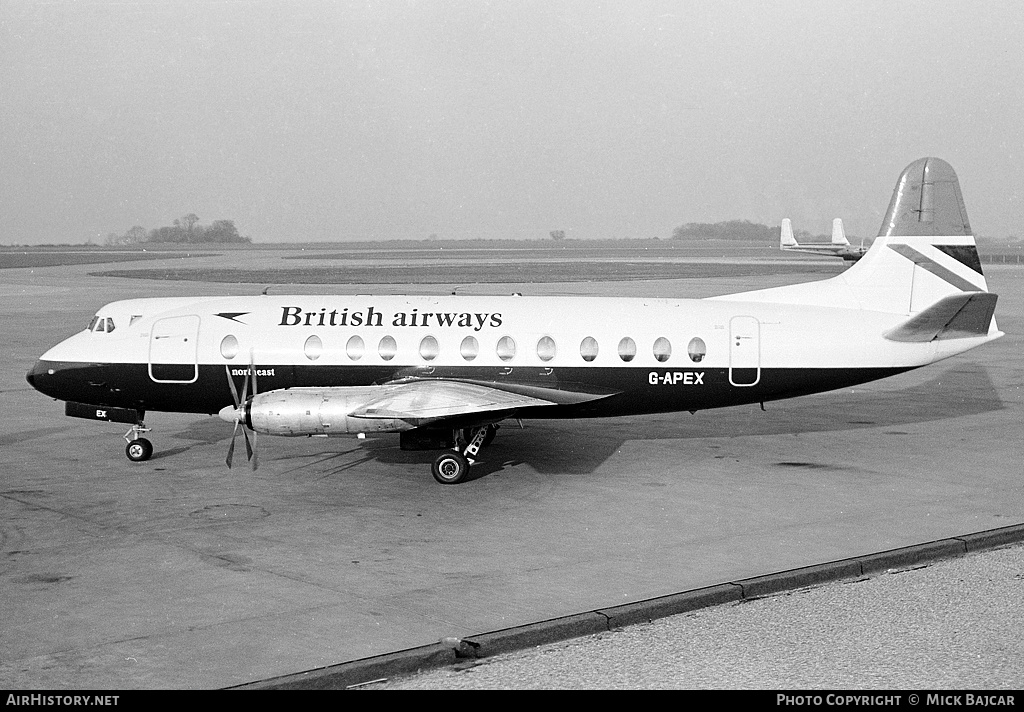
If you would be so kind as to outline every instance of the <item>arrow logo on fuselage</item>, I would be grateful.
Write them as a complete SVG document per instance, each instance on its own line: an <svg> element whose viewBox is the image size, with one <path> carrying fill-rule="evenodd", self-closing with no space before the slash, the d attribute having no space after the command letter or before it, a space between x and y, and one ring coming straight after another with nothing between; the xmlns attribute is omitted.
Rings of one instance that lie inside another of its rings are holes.
<svg viewBox="0 0 1024 712"><path fill-rule="evenodd" d="M214 315L239 323L244 323L239 320L238 317L248 314L249 312L228 312L224 313L218 313Z"/></svg>

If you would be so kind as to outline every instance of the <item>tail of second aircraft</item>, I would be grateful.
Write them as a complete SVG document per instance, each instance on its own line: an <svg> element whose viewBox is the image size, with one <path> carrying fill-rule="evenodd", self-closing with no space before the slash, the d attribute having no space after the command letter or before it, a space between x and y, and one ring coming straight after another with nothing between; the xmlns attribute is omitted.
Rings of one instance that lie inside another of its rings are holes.
<svg viewBox="0 0 1024 712"><path fill-rule="evenodd" d="M834 246L847 247L851 245L846 237L843 223L841 218L835 218L833 221L831 243Z"/></svg>
<svg viewBox="0 0 1024 712"><path fill-rule="evenodd" d="M913 161L900 175L878 236L863 257L843 273L828 280L731 295L719 299L856 308L911 316L923 312L947 297L988 291L975 241L967 215L958 179L951 166L941 159L928 157ZM994 306L994 299L983 300ZM990 330L996 331L993 319Z"/></svg>
<svg viewBox="0 0 1024 712"><path fill-rule="evenodd" d="M791 220L785 217L782 221L780 231L780 248L784 249L788 247L800 247L794 235Z"/></svg>

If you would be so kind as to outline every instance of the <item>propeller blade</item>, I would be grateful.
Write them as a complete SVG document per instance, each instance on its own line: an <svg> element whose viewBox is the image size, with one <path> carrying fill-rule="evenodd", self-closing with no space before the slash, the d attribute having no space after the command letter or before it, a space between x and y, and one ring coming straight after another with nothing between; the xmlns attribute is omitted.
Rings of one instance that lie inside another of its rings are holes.
<svg viewBox="0 0 1024 712"><path fill-rule="evenodd" d="M252 440L252 470L254 471L258 468L257 445L257 431L253 431Z"/></svg>
<svg viewBox="0 0 1024 712"><path fill-rule="evenodd" d="M242 430L246 446L247 460L251 461L253 457L253 449L249 437L247 427Z"/></svg>
<svg viewBox="0 0 1024 712"><path fill-rule="evenodd" d="M229 384L235 407L238 408L240 404L238 393L232 377L230 367L225 363L225 368L228 382Z"/></svg>
<svg viewBox="0 0 1024 712"><path fill-rule="evenodd" d="M239 423L236 419L233 431L226 459L226 464L230 469L232 466L233 455L235 447L235 443L238 430Z"/></svg>
<svg viewBox="0 0 1024 712"><path fill-rule="evenodd" d="M249 391L251 381L252 397L256 397L257 391L256 370L254 366L253 350L250 348L250 360L246 370L241 396L240 397L232 377L230 367L225 365L227 376L235 406L233 411L226 407L220 411L220 417L229 422L233 422L234 426L225 462L231 469L238 431L241 429L245 442L247 458L252 464L252 469L256 470L258 466L258 460L256 452L257 434L253 429L251 441L249 435L249 429L245 422L245 414L247 405L250 399Z"/></svg>

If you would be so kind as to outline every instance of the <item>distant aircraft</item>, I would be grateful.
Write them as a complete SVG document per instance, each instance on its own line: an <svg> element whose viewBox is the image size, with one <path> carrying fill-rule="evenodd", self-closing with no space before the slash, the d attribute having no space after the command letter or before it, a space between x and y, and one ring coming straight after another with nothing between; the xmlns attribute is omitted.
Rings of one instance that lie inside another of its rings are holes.
<svg viewBox="0 0 1024 712"><path fill-rule="evenodd" d="M117 301L100 308L88 328L46 351L27 374L28 383L43 393L66 402L66 415L128 424L126 456L143 461L153 453L143 418L147 412L217 413L234 428L225 462L231 466L237 433L241 428L252 467L256 467L256 434L311 436L398 432L403 449L446 448L433 462L432 474L440 484L461 483L502 420L532 418L582 418L699 410L771 401L847 387L897 374L964 352L1002 336L993 318L997 295L989 293L955 172L944 160L923 157L902 172L878 237L862 259L843 273L826 280L703 299L488 296L257 296L160 298Z"/></svg>
<svg viewBox="0 0 1024 712"><path fill-rule="evenodd" d="M841 218L833 219L832 235L831 242L827 244L799 244L794 236L791 221L788 217L782 220L780 235L780 248L784 251L794 251L837 256L849 261L857 261L865 254L868 248L863 245L859 247L852 246L846 238Z"/></svg>

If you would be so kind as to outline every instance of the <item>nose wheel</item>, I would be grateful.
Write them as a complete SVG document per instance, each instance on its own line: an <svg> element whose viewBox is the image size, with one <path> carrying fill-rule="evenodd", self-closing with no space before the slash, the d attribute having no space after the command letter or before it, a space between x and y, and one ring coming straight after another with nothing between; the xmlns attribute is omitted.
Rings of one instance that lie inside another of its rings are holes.
<svg viewBox="0 0 1024 712"><path fill-rule="evenodd" d="M147 439L143 438L139 438L128 443L125 450L128 459L134 462L139 462L149 460L153 453L153 444Z"/></svg>
<svg viewBox="0 0 1024 712"><path fill-rule="evenodd" d="M136 424L123 436L127 443L125 450L127 458L134 462L140 462L148 460L152 456L154 449L152 443L147 439L140 435L150 431L142 424Z"/></svg>

